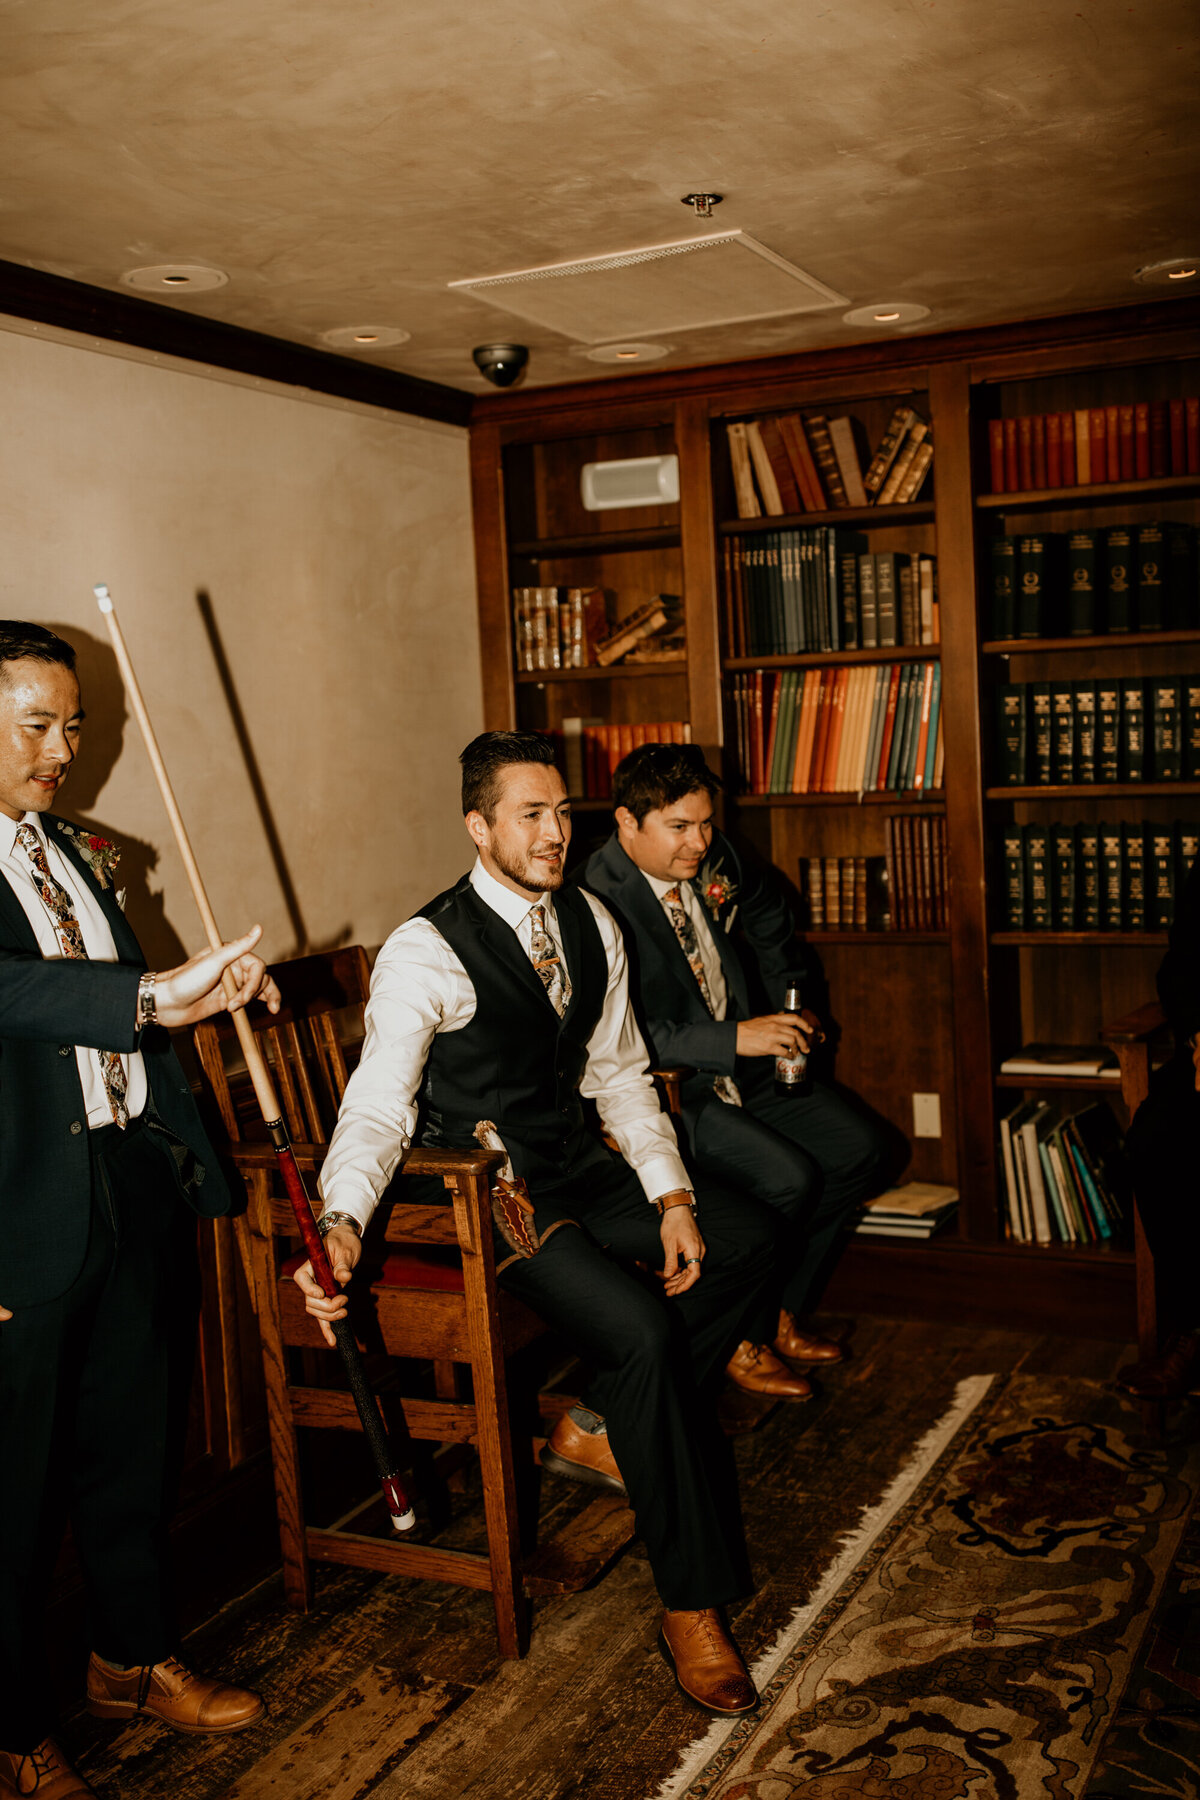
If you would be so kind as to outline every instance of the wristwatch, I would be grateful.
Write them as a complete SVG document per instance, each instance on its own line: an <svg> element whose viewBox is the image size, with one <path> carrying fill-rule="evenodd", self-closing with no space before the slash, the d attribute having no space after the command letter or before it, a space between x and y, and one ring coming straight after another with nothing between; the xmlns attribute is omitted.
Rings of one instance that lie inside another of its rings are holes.
<svg viewBox="0 0 1200 1800"><path fill-rule="evenodd" d="M157 1012L155 988L156 974L151 972L144 972L139 979L137 994L136 1026L138 1030L157 1023Z"/></svg>
<svg viewBox="0 0 1200 1800"><path fill-rule="evenodd" d="M329 1231L336 1227L350 1227L361 1240L362 1228L357 1219L347 1213L339 1211L325 1211L315 1223L319 1235L323 1240Z"/></svg>
<svg viewBox="0 0 1200 1800"><path fill-rule="evenodd" d="M694 1194L681 1190L674 1190L671 1192L685 1196L680 1199L672 1199L670 1194L657 1198L653 1202L660 1218L664 1215L665 1211L684 1204L688 1205L694 1214L696 1210L696 1202ZM669 1206L664 1203L669 1200Z"/></svg>

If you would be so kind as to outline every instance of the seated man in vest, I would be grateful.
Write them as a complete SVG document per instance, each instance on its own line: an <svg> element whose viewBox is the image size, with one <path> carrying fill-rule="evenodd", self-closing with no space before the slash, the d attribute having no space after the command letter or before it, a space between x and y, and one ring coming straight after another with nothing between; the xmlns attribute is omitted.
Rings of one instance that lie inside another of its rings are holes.
<svg viewBox="0 0 1200 1800"><path fill-rule="evenodd" d="M492 1120L532 1200L540 1248L525 1258L498 1248L501 1283L558 1330L594 1370L586 1408L559 1421L544 1455L549 1468L627 1490L663 1603L659 1647L685 1695L716 1714L747 1712L758 1698L719 1609L751 1587L736 1500L732 1500L711 1392L772 1262L775 1222L767 1210L713 1193L697 1203L647 1072L646 1050L630 1011L621 933L602 903L561 883L571 828L568 798L548 738L494 731L476 738L462 754L462 807L478 856L470 873L390 936L373 971L363 1058L348 1085L322 1176L323 1227L335 1274L344 1286L360 1256L360 1235L415 1135L420 1101L425 1145L473 1147L477 1122ZM345 1299L325 1301L307 1263L296 1275L310 1313L324 1322L342 1315ZM613 1155L587 1126L582 1099L593 1101L622 1155Z"/></svg>
<svg viewBox="0 0 1200 1800"><path fill-rule="evenodd" d="M802 961L783 887L741 860L731 842L713 828L711 802L720 785L697 746L657 744L637 748L618 765L612 782L616 832L585 864L585 885L608 905L625 929L635 1007L656 1066L689 1065L695 1072L683 1088L683 1127L692 1167L698 1175L732 1183L785 1215L789 1229L775 1285L768 1290L726 1372L737 1385L755 1391L807 1399L812 1386L779 1359L808 1365L840 1361L841 1346L802 1328L862 1203L877 1183L883 1148L871 1124L821 1081L806 1082L801 1093L779 1094L774 1084L775 1057L806 1053L824 1037L814 1013L753 1012L751 995L757 990L778 1008Z"/></svg>

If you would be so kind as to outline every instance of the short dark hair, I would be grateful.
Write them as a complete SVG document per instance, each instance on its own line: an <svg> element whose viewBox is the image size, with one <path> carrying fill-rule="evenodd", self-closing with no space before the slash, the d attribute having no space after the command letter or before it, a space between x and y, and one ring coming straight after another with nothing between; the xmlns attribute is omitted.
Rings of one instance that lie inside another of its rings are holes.
<svg viewBox="0 0 1200 1800"><path fill-rule="evenodd" d="M3 664L26 658L45 663L57 663L74 671L77 655L71 645L46 628L30 622L0 619L0 679L5 679Z"/></svg>
<svg viewBox="0 0 1200 1800"><path fill-rule="evenodd" d="M722 781L709 767L699 746L689 744L654 743L640 746L623 758L614 771L612 781L613 808L626 807L640 825L650 811L662 809L694 792L703 790L713 797L722 789Z"/></svg>
<svg viewBox="0 0 1200 1800"><path fill-rule="evenodd" d="M462 809L464 817L475 810L491 825L499 798L498 772L505 767L524 764L553 765L555 761L554 745L548 737L532 732L493 731L480 734L469 743L459 756L462 769Z"/></svg>

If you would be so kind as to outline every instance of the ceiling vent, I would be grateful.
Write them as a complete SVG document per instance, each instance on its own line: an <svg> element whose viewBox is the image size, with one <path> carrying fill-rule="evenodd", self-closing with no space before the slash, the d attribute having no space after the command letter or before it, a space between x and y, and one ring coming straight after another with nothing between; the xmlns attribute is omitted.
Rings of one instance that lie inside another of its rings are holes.
<svg viewBox="0 0 1200 1800"><path fill-rule="evenodd" d="M847 305L847 299L740 231L730 231L583 260L556 264L447 284L518 317L587 343L722 325Z"/></svg>

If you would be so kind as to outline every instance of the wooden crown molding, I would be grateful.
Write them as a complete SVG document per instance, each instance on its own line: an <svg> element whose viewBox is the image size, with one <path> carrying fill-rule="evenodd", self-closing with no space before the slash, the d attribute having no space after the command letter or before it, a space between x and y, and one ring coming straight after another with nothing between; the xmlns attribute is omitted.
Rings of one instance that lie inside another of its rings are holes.
<svg viewBox="0 0 1200 1800"><path fill-rule="evenodd" d="M219 321L194 316L167 305L95 287L13 263L0 261L0 313L163 354L396 412L460 426L470 423L472 403L470 394L426 379L376 367Z"/></svg>

